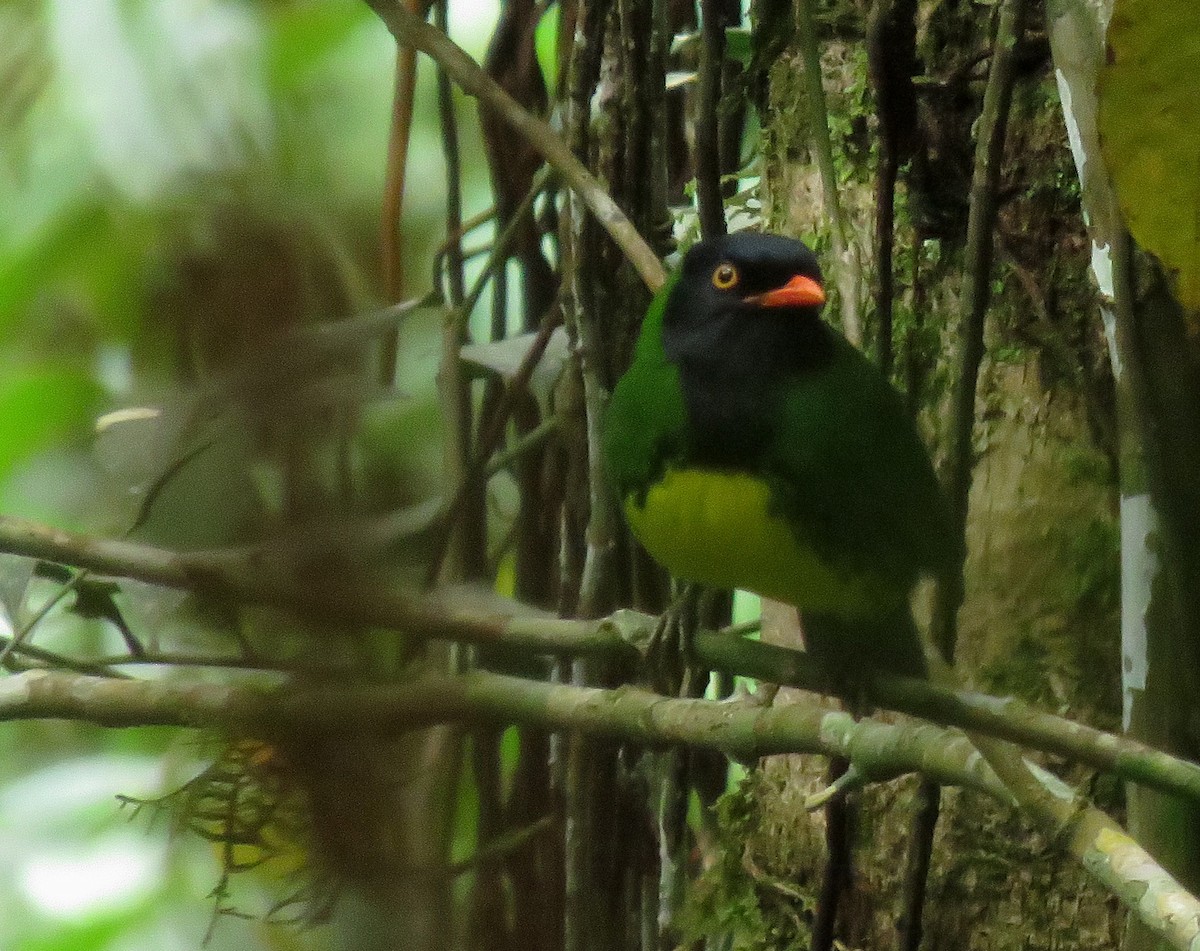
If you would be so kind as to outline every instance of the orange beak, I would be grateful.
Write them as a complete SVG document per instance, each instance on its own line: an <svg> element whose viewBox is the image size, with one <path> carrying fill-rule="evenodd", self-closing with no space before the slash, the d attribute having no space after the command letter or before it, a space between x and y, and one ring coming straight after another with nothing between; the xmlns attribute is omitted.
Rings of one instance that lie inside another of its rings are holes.
<svg viewBox="0 0 1200 951"><path fill-rule="evenodd" d="M803 307L818 306L825 303L826 297L822 287L812 278L797 274L782 286L760 294L747 297L745 302L764 307Z"/></svg>

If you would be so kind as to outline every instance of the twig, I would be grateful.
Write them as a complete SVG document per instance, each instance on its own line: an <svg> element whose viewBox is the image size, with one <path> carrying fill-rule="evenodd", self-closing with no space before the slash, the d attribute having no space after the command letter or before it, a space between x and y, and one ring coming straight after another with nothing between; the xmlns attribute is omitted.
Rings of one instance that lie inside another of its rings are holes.
<svg viewBox="0 0 1200 951"><path fill-rule="evenodd" d="M489 460L502 440L508 420L520 396L524 394L534 370L544 354L554 332L560 324L560 313L557 307L551 307L516 372L508 383L492 411L479 438L479 443L474 460L461 475L456 483L456 488L441 520L441 533L430 560L430 579L436 574L447 549L448 540L465 502L473 487L478 487L481 477L488 473Z"/></svg>
<svg viewBox="0 0 1200 951"><path fill-rule="evenodd" d="M489 108L493 109L533 145L546 160L578 194L633 265L649 288L656 292L666 280L666 273L656 255L608 194L603 185L592 176L556 133L543 121L528 113L483 72L479 65L442 32L410 13L395 0L366 0L371 7L399 41L409 43L443 65L453 80L468 94L476 96Z"/></svg>
<svg viewBox="0 0 1200 951"><path fill-rule="evenodd" d="M898 168L911 151L916 127L916 99L913 76L918 70L916 59L916 0L872 0L868 17L866 41L869 78L874 96L878 127L878 161L875 177L875 218L874 241L876 279L874 283L875 315L877 326L877 359L885 375L891 375L893 360L893 319L894 285L893 262L895 191Z"/></svg>
<svg viewBox="0 0 1200 951"><path fill-rule="evenodd" d="M88 573L85 569L77 572L50 597L29 620L21 626L0 650L0 666L7 668L14 651L20 650L37 625L68 595L76 590L82 581L87 579Z"/></svg>
<svg viewBox="0 0 1200 951"><path fill-rule="evenodd" d="M380 224L380 239L384 291L388 302L400 301L404 292L404 249L402 223L407 161L412 125L416 74L415 49L397 39L395 75L391 124L388 141L386 170ZM398 352L398 328L393 327L383 336L379 380L383 386L394 384L396 359ZM414 17L421 11L421 0L404 0Z"/></svg>
<svg viewBox="0 0 1200 951"><path fill-rule="evenodd" d="M923 780L918 788L916 798L916 815L913 821L906 852L902 888L902 912L897 924L897 944L899 951L919 951L923 936L923 914L935 834L940 812L940 786Z"/></svg>
<svg viewBox="0 0 1200 951"><path fill-rule="evenodd" d="M438 105L447 188L445 219L446 235L441 249L445 257L449 304L453 307L460 307L465 296L464 261L462 239L466 230L462 218L462 177L459 138L451 81L445 69L439 64L437 70ZM448 0L437 0L434 7L435 23L445 33L448 28ZM491 216L486 212L479 220L486 221ZM473 218L471 226L476 226Z"/></svg>
<svg viewBox="0 0 1200 951"><path fill-rule="evenodd" d="M845 795L834 795L825 806L826 824L825 832L826 856L821 886L812 928L811 951L831 951L834 945L835 927L842 896L850 889L852 869L852 845L851 828L853 807ZM827 780L831 784L846 774L849 764L844 757L831 758Z"/></svg>
<svg viewBox="0 0 1200 951"><path fill-rule="evenodd" d="M23 643L15 646L6 668L11 671L23 671L42 667L91 675L126 679L130 676L114 669L103 659L92 661L83 661L28 643ZM37 662L37 665L16 662L18 656ZM8 645L11 639L7 637L0 637L0 645ZM120 663L130 662L130 655L122 654Z"/></svg>
<svg viewBox="0 0 1200 951"><path fill-rule="evenodd" d="M493 206L460 223L459 227L446 235L434 254L432 267L433 279L432 283L435 288L443 287L443 277L451 249L465 262L490 251L490 243L468 250L463 250L462 243L466 235L491 221L496 216L496 210Z"/></svg>
<svg viewBox="0 0 1200 951"><path fill-rule="evenodd" d="M453 310L443 319L441 338L441 357L436 379L443 426L443 472L448 484L460 486L455 512L470 509L470 517L446 523L439 540L442 547L432 571L454 580L480 577L486 571L484 544L486 514L482 491L471 492L471 438L474 414L469 381L460 356L462 348L468 339L467 326L471 308L467 308L461 241L450 241L447 254L449 302ZM450 79L443 64L437 63L439 113L447 180L446 229L448 238L461 232L461 178L457 130ZM440 29L446 30L448 0L442 0L434 7ZM422 0L406 0L409 10Z"/></svg>
<svg viewBox="0 0 1200 951"><path fill-rule="evenodd" d="M490 477L511 466L519 459L540 447L561 428L563 421L562 416L554 415L546 418L534 428L516 438L506 449L491 456L484 470L486 476Z"/></svg>
<svg viewBox="0 0 1200 951"><path fill-rule="evenodd" d="M1192 951L1200 940L1200 902L1158 864L1150 854L1110 817L1087 803L1079 794L1042 771L1037 772L1010 746L994 738L971 734L972 742L1003 782L1024 813L1032 818L1050 839L1059 843L1108 891L1118 897L1149 930L1181 951Z"/></svg>

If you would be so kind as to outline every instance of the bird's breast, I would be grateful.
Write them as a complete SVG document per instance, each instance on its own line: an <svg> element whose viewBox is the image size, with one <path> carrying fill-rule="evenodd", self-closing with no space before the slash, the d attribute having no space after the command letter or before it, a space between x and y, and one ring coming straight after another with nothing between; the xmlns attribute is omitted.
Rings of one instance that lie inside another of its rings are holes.
<svg viewBox="0 0 1200 951"><path fill-rule="evenodd" d="M850 617L868 614L880 603L881 582L873 577L844 571L820 559L812 549L801 543L789 523L772 512L770 487L766 480L749 473L699 468L671 468L646 492L644 503L631 496L626 500L626 514L632 530L649 553L678 577L717 587L744 589L809 610Z"/></svg>

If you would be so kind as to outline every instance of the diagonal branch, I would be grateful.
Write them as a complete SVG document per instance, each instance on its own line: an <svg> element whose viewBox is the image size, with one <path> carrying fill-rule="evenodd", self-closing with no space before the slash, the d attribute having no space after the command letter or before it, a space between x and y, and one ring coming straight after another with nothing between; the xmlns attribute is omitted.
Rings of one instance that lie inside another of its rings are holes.
<svg viewBox="0 0 1200 951"><path fill-rule="evenodd" d="M564 141L542 120L530 114L489 77L473 59L441 31L411 13L397 0L366 0L400 44L408 44L432 57L464 91L498 114L535 147L542 156L580 196L602 226L622 250L651 290L656 292L666 280L662 263L603 186L572 153Z"/></svg>

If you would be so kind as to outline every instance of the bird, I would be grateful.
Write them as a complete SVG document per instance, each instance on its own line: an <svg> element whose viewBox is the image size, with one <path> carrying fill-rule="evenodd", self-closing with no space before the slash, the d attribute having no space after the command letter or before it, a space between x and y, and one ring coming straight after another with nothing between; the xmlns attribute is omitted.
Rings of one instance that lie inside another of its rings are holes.
<svg viewBox="0 0 1200 951"><path fill-rule="evenodd" d="M695 243L651 302L639 332L631 363L611 392L602 429L602 452L609 478L633 534L651 556L679 578L714 587L744 589L797 607L807 650L842 697L863 689L873 671L925 678L930 670L909 602L919 577L954 569L958 555L956 531L927 451L901 396L877 366L822 317L826 297L819 260L806 243L780 235L740 232Z"/></svg>

